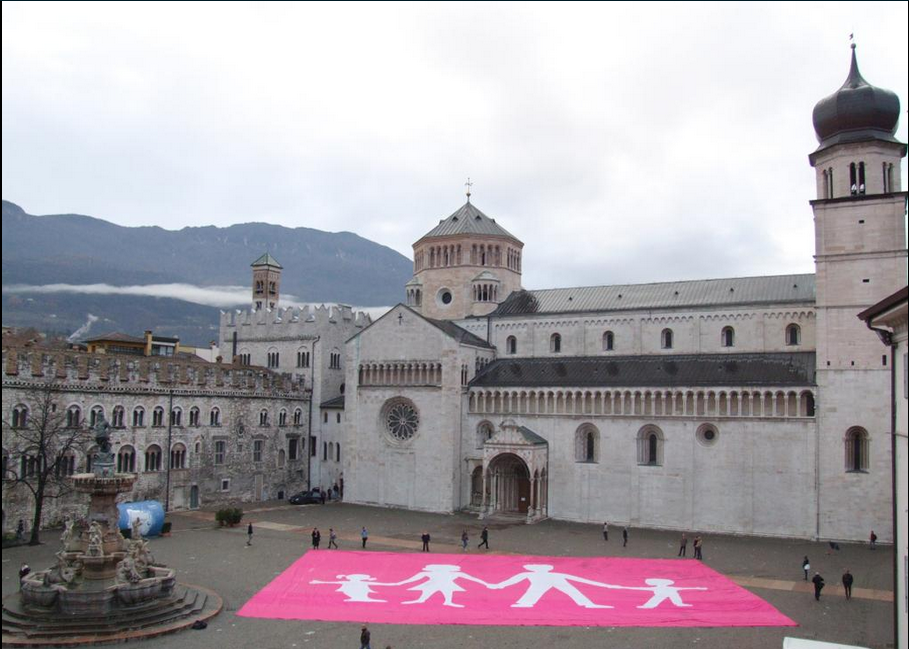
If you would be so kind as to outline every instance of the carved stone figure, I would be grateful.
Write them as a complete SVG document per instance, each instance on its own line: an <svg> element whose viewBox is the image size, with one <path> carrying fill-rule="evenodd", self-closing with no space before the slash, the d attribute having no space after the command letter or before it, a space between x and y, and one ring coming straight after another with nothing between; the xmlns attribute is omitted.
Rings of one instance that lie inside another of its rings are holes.
<svg viewBox="0 0 909 649"><path fill-rule="evenodd" d="M64 529L61 535L60 541L64 548L66 549L70 540L71 540L73 536L74 520L69 516L64 517Z"/></svg>
<svg viewBox="0 0 909 649"><path fill-rule="evenodd" d="M89 542L87 550L87 554L94 557L103 556L103 531L100 524L96 521L93 521L89 527Z"/></svg>
<svg viewBox="0 0 909 649"><path fill-rule="evenodd" d="M125 583L136 583L143 578L133 558L127 556L117 564L116 575L118 582Z"/></svg>

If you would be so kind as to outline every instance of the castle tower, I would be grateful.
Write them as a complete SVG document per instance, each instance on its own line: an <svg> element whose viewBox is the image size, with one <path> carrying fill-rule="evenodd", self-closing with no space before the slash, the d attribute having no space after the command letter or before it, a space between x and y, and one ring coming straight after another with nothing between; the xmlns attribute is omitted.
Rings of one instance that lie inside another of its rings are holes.
<svg viewBox="0 0 909 649"><path fill-rule="evenodd" d="M279 304L280 278L283 268L269 253L265 253L252 264L252 302L254 311L264 308L273 309Z"/></svg>
<svg viewBox="0 0 909 649"><path fill-rule="evenodd" d="M865 539L873 528L881 538L889 538L891 480L889 366L878 339L856 315L906 284L907 262L905 215L907 194L900 187L900 164L908 149L894 137L901 107L895 93L870 85L860 74L853 44L851 67L843 87L816 104L812 117L819 145L808 159L816 171L817 199L810 202L814 210L816 249L816 283L819 476L818 533L821 538Z"/></svg>
<svg viewBox="0 0 909 649"><path fill-rule="evenodd" d="M414 258L414 277L405 287L408 305L430 318L448 320L488 314L513 291L521 289L521 271L523 243L470 203L468 192L468 202L413 244Z"/></svg>

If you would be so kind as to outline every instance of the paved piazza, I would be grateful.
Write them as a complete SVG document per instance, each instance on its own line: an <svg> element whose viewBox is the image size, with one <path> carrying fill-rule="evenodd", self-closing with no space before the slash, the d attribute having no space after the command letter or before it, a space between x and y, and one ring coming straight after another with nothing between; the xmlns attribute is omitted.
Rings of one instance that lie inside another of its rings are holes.
<svg viewBox="0 0 909 649"><path fill-rule="evenodd" d="M786 635L872 647L887 647L892 633L892 552L888 546L872 552L864 546L843 544L841 551L827 555L827 544L801 541L709 536L704 539L704 564L775 607L799 627L671 628L647 627L405 625L370 623L373 647L494 647L498 649L557 646L563 649L599 646L634 647L780 648ZM476 518L463 515L450 516L336 504L295 507L277 503L262 503L245 513L243 525L233 529L216 529L211 511L171 513L174 531L170 537L152 540L152 549L157 558L177 570L179 580L211 588L224 597L224 611L204 630L186 632L142 642L142 647L292 648L297 647L342 648L358 646L360 624L351 622L327 622L239 617L236 611L311 549L311 529L317 526L323 535L320 553L327 553L329 527L334 527L342 550L361 550L360 530L365 525L370 533L366 552L420 553L422 531L430 532L432 553L460 553L461 531L466 528L470 536L469 555L486 554L477 548L482 525ZM628 547L622 548L621 527L611 527L609 543L604 542L600 526L547 521L534 525L498 521L490 523L489 554L590 558L671 559L677 556L679 534L631 529ZM16 592L18 565L24 560L37 569L51 564L57 533L47 532L40 548L19 547L3 551L3 596ZM802 580L801 561L806 554L829 583L819 603L815 602L809 584ZM846 601L837 583L846 567L856 576L853 600ZM255 530L253 545L247 548L245 523L252 520ZM327 587L326 603L335 591Z"/></svg>

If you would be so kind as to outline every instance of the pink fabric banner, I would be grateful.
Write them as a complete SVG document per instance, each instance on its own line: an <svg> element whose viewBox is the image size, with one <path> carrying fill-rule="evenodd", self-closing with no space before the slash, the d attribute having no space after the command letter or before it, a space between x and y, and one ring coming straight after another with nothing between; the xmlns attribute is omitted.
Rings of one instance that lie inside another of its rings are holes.
<svg viewBox="0 0 909 649"><path fill-rule="evenodd" d="M237 614L247 617L406 624L524 625L569 626L797 626L763 600L696 560L673 560L407 553L325 551L309 551L246 603Z"/></svg>

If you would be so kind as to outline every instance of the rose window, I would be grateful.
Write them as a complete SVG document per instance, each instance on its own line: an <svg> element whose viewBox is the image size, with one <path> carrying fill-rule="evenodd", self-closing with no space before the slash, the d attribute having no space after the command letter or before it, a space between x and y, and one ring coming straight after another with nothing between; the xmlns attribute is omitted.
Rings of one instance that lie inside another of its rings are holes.
<svg viewBox="0 0 909 649"><path fill-rule="evenodd" d="M403 402L397 402L388 409L386 416L386 427L389 434L395 439L399 441L407 441L411 439L417 431L419 423L419 417L417 411L411 404Z"/></svg>

